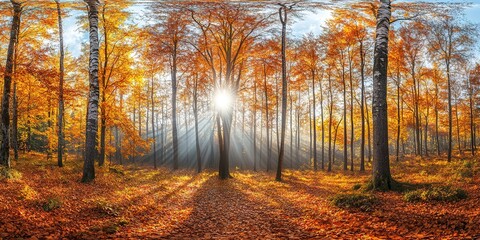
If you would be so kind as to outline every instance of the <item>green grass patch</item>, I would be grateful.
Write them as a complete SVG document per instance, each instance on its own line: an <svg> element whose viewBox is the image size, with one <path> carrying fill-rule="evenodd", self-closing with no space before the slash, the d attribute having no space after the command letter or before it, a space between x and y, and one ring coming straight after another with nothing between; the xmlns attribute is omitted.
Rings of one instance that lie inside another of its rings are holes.
<svg viewBox="0 0 480 240"><path fill-rule="evenodd" d="M374 195L369 194L365 194L352 193L348 194L340 194L334 195L331 199L332 204L337 207L344 209L357 209L365 212L372 211L374 206L377 202L377 200Z"/></svg>
<svg viewBox="0 0 480 240"><path fill-rule="evenodd" d="M468 198L468 195L466 191L462 189L449 186L437 186L406 192L404 195L404 200L408 202L422 202L441 201L450 202L457 201Z"/></svg>

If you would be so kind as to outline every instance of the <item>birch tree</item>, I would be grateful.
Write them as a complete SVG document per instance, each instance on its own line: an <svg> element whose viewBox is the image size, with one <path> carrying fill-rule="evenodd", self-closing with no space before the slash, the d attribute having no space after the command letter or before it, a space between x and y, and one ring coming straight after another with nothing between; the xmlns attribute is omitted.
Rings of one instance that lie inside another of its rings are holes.
<svg viewBox="0 0 480 240"><path fill-rule="evenodd" d="M85 0L88 10L89 32L90 49L89 50L90 54L89 59L89 94L87 111L85 157L84 161L82 182L90 182L95 178L94 161L97 154L97 143L98 121L99 93L98 71L99 69L99 50L98 17L98 8L100 3L99 0Z"/></svg>
<svg viewBox="0 0 480 240"><path fill-rule="evenodd" d="M388 128L387 105L387 79L388 57L388 43L391 12L391 4L390 0L380 0L380 6L377 13L376 36L375 40L373 78L373 102L372 106L373 124L373 174L372 178L373 188L386 189L391 189L392 181L390 170L388 142Z"/></svg>

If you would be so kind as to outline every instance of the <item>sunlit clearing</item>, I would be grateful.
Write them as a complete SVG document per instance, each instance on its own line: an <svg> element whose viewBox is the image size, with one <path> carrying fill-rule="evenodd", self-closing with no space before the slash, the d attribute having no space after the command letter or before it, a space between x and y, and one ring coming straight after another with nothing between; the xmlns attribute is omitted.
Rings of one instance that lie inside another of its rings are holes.
<svg viewBox="0 0 480 240"><path fill-rule="evenodd" d="M224 89L221 89L217 91L215 95L215 108L216 108L218 112L225 112L231 108L232 107L232 103L233 101L232 96L230 92Z"/></svg>

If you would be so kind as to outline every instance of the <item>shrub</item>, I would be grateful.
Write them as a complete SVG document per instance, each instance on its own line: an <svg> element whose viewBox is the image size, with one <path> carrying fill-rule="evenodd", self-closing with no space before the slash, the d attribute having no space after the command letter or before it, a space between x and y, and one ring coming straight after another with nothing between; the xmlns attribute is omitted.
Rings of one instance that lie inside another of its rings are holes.
<svg viewBox="0 0 480 240"><path fill-rule="evenodd" d="M20 192L20 197L23 199L28 200L32 200L37 194L37 192L33 189L27 185L25 185L23 189Z"/></svg>
<svg viewBox="0 0 480 240"><path fill-rule="evenodd" d="M0 179L10 179L14 180L16 179L20 179L22 176L20 172L12 168L0 167Z"/></svg>
<svg viewBox="0 0 480 240"><path fill-rule="evenodd" d="M61 207L62 203L60 199L57 197L49 197L46 201L42 206L43 210L48 212Z"/></svg>
<svg viewBox="0 0 480 240"><path fill-rule="evenodd" d="M102 200L97 200L95 204L96 204L95 208L94 210L102 215L109 216L119 216L120 209L116 206L106 201Z"/></svg>
<svg viewBox="0 0 480 240"><path fill-rule="evenodd" d="M420 189L408 192L404 194L404 200L408 202L416 202L421 201L425 202L436 201L444 201L449 202L462 200L467 198L469 196L465 190L448 186L438 186L436 187L432 187L424 189Z"/></svg>
<svg viewBox="0 0 480 240"><path fill-rule="evenodd" d="M358 209L362 211L369 211L373 210L373 206L376 204L377 200L373 195L367 194L359 194L354 193L350 194L338 194L332 197L331 201L333 205L334 205L340 208L347 209Z"/></svg>
<svg viewBox="0 0 480 240"><path fill-rule="evenodd" d="M352 189L354 190L358 190L362 188L362 184L356 183L358 184L353 185Z"/></svg>
<svg viewBox="0 0 480 240"><path fill-rule="evenodd" d="M472 178L474 174L474 168L473 170L474 165L472 161L465 161L462 166L458 169L458 174L463 178Z"/></svg>

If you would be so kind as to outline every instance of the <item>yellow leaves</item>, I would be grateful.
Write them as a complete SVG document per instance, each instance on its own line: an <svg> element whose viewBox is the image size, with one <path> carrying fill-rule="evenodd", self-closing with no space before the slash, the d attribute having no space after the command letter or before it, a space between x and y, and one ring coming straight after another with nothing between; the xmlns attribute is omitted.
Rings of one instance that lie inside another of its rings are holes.
<svg viewBox="0 0 480 240"><path fill-rule="evenodd" d="M328 198L338 192L349 192L354 183L366 181L367 175L286 170L282 183L274 182L272 174L246 171L233 173L234 178L225 181L219 180L214 172L194 174L190 171L171 172L167 169L154 170L135 167L114 167L120 174L105 167L98 169L95 184L87 185L79 183L81 168L74 165L82 161L70 159L68 165L62 169L50 168L44 156L36 154L16 163L14 167L23 174L22 181L0 185L0 202L4 203L0 209L0 238L24 238L28 237L45 238L166 238L191 239L202 238L229 238L233 236L246 238L315 239L337 238L350 239L393 239L453 237L464 238L477 234L480 212L478 206L479 186L477 177L470 183L462 183L472 196L464 201L455 203L435 203L413 204L404 202L400 193L375 193L379 201L373 212L367 213L339 209L330 205ZM412 178L416 172L433 167L437 172L452 171L442 158L426 160L412 159L393 166L395 173L402 174L416 182L426 182L420 178ZM58 195L64 203L60 208L48 213L32 202L18 197L20 193L27 195L31 191L35 192L30 199ZM440 177L438 181L446 180Z"/></svg>

